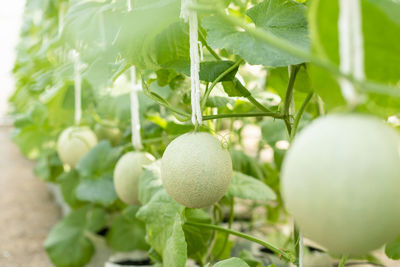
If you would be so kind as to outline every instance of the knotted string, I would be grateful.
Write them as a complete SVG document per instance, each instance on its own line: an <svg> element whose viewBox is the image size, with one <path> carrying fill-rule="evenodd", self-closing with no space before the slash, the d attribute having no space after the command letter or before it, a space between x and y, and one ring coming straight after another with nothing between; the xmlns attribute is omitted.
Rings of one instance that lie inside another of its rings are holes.
<svg viewBox="0 0 400 267"><path fill-rule="evenodd" d="M142 144L140 131L141 127L140 125L139 108L139 103L138 99L137 92L141 90L141 86L136 80L136 72L135 67L131 67L131 79L132 87L130 93L130 99L131 121L131 128L132 134L131 139L133 147L137 150L139 150L143 149L143 145Z"/></svg>
<svg viewBox="0 0 400 267"><path fill-rule="evenodd" d="M180 17L184 19L185 22L189 22L190 49L190 58L191 66L190 70L191 80L191 95L192 117L192 122L195 126L197 124L202 125L202 114L200 102L201 99L200 82L199 76L200 68L199 41L198 40L198 24L197 15L196 11L189 9L189 6L195 4L196 0L181 0L181 12Z"/></svg>

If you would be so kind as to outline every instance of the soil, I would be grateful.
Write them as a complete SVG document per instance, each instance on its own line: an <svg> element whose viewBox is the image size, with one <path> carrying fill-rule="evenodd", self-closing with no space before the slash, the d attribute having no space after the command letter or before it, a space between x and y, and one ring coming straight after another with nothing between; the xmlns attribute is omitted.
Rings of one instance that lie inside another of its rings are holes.
<svg viewBox="0 0 400 267"><path fill-rule="evenodd" d="M0 150L1 154L0 161L0 249L0 267L43 267L52 266L47 256L43 246L44 241L52 226L59 221L61 214L59 209L56 205L45 184L33 175L33 163L22 156L16 145L11 142L10 137L11 129L7 127L0 127Z"/></svg>

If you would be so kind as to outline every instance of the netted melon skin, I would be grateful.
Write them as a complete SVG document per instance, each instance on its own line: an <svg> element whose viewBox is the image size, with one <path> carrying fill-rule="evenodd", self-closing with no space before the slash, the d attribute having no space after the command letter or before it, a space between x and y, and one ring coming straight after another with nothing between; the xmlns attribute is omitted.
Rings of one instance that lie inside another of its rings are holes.
<svg viewBox="0 0 400 267"><path fill-rule="evenodd" d="M170 196L179 203L190 208L202 208L210 206L221 199L226 192L232 177L232 161L229 153L227 149L223 148L219 140L210 134L198 132L200 133L187 133L177 138L169 144L163 155L161 165L161 174L163 185Z"/></svg>
<svg viewBox="0 0 400 267"><path fill-rule="evenodd" d="M288 210L293 216L301 231L305 236L317 242L327 248L329 252L335 255L345 255L360 256L378 248L398 235L400 230L400 158L399 154L400 142L398 133L383 122L375 118L364 115L353 114L331 115L318 119L302 131L294 141L286 156L282 167L281 178L281 189L284 202Z"/></svg>

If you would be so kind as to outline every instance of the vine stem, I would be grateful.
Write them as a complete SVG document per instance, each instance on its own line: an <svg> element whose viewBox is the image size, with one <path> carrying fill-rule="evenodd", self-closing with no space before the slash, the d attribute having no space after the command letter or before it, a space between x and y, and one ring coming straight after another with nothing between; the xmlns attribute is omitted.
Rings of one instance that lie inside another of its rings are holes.
<svg viewBox="0 0 400 267"><path fill-rule="evenodd" d="M295 117L293 124L292 130L289 141L291 143L294 138L296 134L298 129L299 123L306 108L312 98L314 94L313 92L310 92L306 97L299 110Z"/></svg>
<svg viewBox="0 0 400 267"><path fill-rule="evenodd" d="M301 251L300 246L301 246L300 242L302 241L300 238L300 232L296 224L294 224L294 246L295 254L297 261L296 266L300 267L301 263L300 255Z"/></svg>
<svg viewBox="0 0 400 267"><path fill-rule="evenodd" d="M249 101L259 109L264 112L270 112L270 110L257 101L252 95L250 95L246 97Z"/></svg>
<svg viewBox="0 0 400 267"><path fill-rule="evenodd" d="M290 137L292 129L290 118L290 108L292 101L294 93L294 86L298 71L299 71L300 66L298 65L295 66L291 65L289 67L290 75L285 97L284 102L283 114L285 115L284 120Z"/></svg>
<svg viewBox="0 0 400 267"><path fill-rule="evenodd" d="M346 256L342 256L341 260L338 266L339 267L344 267L347 260L347 257Z"/></svg>
<svg viewBox="0 0 400 267"><path fill-rule="evenodd" d="M278 119L283 119L284 117L284 115L279 113L271 112L259 112L257 113L241 113L223 114L219 114L213 115L203 116L203 120L210 120L223 118L250 117L272 117Z"/></svg>
<svg viewBox="0 0 400 267"><path fill-rule="evenodd" d="M240 59L233 65L227 69L216 78L212 83L206 90L202 100L201 103L201 110L204 110L207 100L212 90L218 82L219 82L228 74L238 67L243 61L244 60Z"/></svg>
<svg viewBox="0 0 400 267"><path fill-rule="evenodd" d="M147 96L154 101L160 105L181 116L185 118L189 118L190 116L189 114L185 113L185 112L171 106L167 101L157 94L153 92L151 92L149 88L143 79L142 78L143 91L145 94Z"/></svg>
<svg viewBox="0 0 400 267"><path fill-rule="evenodd" d="M269 249L287 261L291 262L295 262L295 257L292 255L280 249L269 243L252 236L230 229L225 228L220 226L195 222L192 222L188 221L184 223L188 225L194 226L211 229L231 234L248 240L259 244Z"/></svg>
<svg viewBox="0 0 400 267"><path fill-rule="evenodd" d="M218 60L221 61L222 59L208 44L206 41L206 39L202 31L200 29L199 31L199 38L202 43L213 57Z"/></svg>
<svg viewBox="0 0 400 267"><path fill-rule="evenodd" d="M336 65L327 60L315 55L310 52L296 46L283 39L261 29L250 25L245 21L229 15L225 14L224 11L211 7L203 5L191 5L191 8L201 11L205 11L218 14L224 21L236 27L240 27L241 28L254 37L280 50L302 59L305 61L310 62L318 66L327 70L336 77L340 77L348 80L355 84L357 88L366 92L381 94L397 97L400 97L400 90L395 86L385 85L366 80L361 81L357 79L352 75L341 72Z"/></svg>
<svg viewBox="0 0 400 267"><path fill-rule="evenodd" d="M231 196L229 205L230 211L230 212L228 224L228 229L231 229L234 219L234 198L232 197ZM228 242L229 238L229 234L228 232L225 236L222 248L219 252L215 258L216 259L218 259L224 251Z"/></svg>

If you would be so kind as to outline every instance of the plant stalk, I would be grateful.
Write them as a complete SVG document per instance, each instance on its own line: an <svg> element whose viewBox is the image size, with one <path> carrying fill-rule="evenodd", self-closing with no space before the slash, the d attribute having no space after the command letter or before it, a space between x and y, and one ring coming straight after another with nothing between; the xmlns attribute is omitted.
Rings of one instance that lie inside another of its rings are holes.
<svg viewBox="0 0 400 267"><path fill-rule="evenodd" d="M339 267L344 267L347 260L347 257L346 256L342 256L341 260L338 266Z"/></svg>
<svg viewBox="0 0 400 267"><path fill-rule="evenodd" d="M231 72L240 65L243 61L244 60L240 59L233 65L226 70L215 79L210 86L206 89L205 93L201 102L201 110L204 110L207 100L212 90L216 85L219 82L228 74Z"/></svg>
<svg viewBox="0 0 400 267"><path fill-rule="evenodd" d="M199 32L199 38L202 43L213 57L219 61L221 61L222 60L220 56L209 46L203 33L200 29Z"/></svg>
<svg viewBox="0 0 400 267"><path fill-rule="evenodd" d="M297 132L300 121L305 110L308 105L314 94L313 92L310 92L305 99L296 115L294 120L292 129L289 141L291 143L295 136Z"/></svg>
<svg viewBox="0 0 400 267"><path fill-rule="evenodd" d="M284 120L290 137L292 129L292 128L290 116L291 116L290 111L290 107L292 103L294 94L294 86L298 71L299 71L300 66L298 65L295 66L291 65L290 67L289 65L290 74L285 97L284 102L284 106L283 108Z"/></svg>
<svg viewBox="0 0 400 267"><path fill-rule="evenodd" d="M203 120L210 120L222 118L230 118L249 117L272 117L278 119L283 119L284 117L284 115L279 113L271 112L260 112L256 113L241 113L223 114L219 114L213 115L203 116Z"/></svg>
<svg viewBox="0 0 400 267"><path fill-rule="evenodd" d="M269 243L252 236L233 230L222 227L216 225L193 222L188 221L184 223L188 225L194 226L211 229L231 234L248 240L259 244L269 249L279 256L286 260L286 261L293 262L295 261L295 257L289 253L286 252L280 249Z"/></svg>

